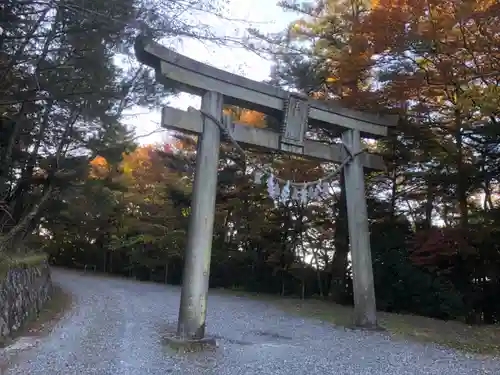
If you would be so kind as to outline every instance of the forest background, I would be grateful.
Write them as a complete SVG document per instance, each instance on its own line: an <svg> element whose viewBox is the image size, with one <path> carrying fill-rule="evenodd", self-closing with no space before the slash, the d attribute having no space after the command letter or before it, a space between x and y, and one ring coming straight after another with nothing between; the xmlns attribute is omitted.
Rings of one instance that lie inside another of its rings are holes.
<svg viewBox="0 0 500 375"><path fill-rule="evenodd" d="M204 13L224 18L224 3L214 0L90 0L8 0L0 6L0 251L3 256L15 256L36 250L48 253L52 264L76 268L92 265L100 271L179 285L189 219L196 139L177 134L166 144L140 145L137 135L126 126L124 113L133 106L159 108L173 92L155 83L152 71L134 62L133 43L139 32L158 39L181 36L230 46L243 45L249 50L273 56L272 84L299 91L317 99L339 103L352 109L400 115L399 126L384 139L367 143L371 151L385 156L388 172L367 174L366 181L373 261L378 309L474 323L499 323L500 315L500 207L498 186L500 174L500 5L495 1L379 0L337 0L285 3L280 6L301 15L282 32L270 34L251 27L243 38L221 38L192 15ZM263 186L254 186L252 176L240 172L241 159L229 144L222 145L211 266L211 286L310 298L323 298L342 304L352 304L352 294L343 174L332 185L332 194L318 203L274 206ZM282 177L308 181L323 176L325 165L277 154L253 152L251 162L272 165ZM262 128L277 120L243 108L227 107L237 121ZM310 135L325 142L339 142L325 129L310 129Z"/></svg>

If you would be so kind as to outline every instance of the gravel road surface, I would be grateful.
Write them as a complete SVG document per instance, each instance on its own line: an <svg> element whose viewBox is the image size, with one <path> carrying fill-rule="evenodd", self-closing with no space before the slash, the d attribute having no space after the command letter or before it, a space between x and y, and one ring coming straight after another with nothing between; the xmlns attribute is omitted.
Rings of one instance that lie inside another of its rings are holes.
<svg viewBox="0 0 500 375"><path fill-rule="evenodd" d="M500 374L500 360L476 358L431 345L394 341L382 334L340 329L315 320L309 320L287 315L261 302L233 296L210 295L207 328L209 334L219 338L219 346L215 351L184 354L174 353L163 344L162 333L175 323L178 310L180 288L149 283L141 283L122 279L83 275L77 272L53 270L53 280L74 295L74 306L48 336L40 338L37 342L19 342L17 347L28 346L11 355L8 368L1 370L2 375L80 375L212 374L216 375L265 374L308 375L320 374L351 375L421 375L471 375Z"/></svg>

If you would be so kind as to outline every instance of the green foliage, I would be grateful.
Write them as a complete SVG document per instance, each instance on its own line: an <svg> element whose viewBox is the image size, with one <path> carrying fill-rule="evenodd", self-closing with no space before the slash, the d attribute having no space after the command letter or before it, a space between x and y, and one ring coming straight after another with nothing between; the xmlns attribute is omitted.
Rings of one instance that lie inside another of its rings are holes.
<svg viewBox="0 0 500 375"><path fill-rule="evenodd" d="M94 1L90 3L78 0L50 2L8 0L2 3L0 45L0 231L3 238L0 249L17 248L27 233L37 229L45 206L67 202L66 198L86 183L89 161L99 155L115 166L119 163L124 151L131 152L134 148L133 135L122 122L124 112L138 105L160 105L165 98L165 88L155 82L153 72L141 66L133 59L135 38L141 33L154 37L181 35L196 37L213 37L207 28L185 19L179 23L178 12L186 13L186 5L175 2L131 0ZM210 1L201 0L188 6L209 11L221 10L218 0Z"/></svg>
<svg viewBox="0 0 500 375"><path fill-rule="evenodd" d="M28 254L21 256L12 257L4 255L0 256L0 280L3 280L11 269L17 268L21 268L36 267L47 261L48 257L47 254L42 254Z"/></svg>
<svg viewBox="0 0 500 375"><path fill-rule="evenodd" d="M414 237L410 222L403 216L393 218L385 216L383 211L375 211L374 215L380 215L372 224L371 228L372 252L378 308L384 311L393 312L401 312L426 316L443 319L463 319L466 315L467 307L464 303L462 294L450 280L443 276L429 271L415 263L412 257L410 244Z"/></svg>
<svg viewBox="0 0 500 375"><path fill-rule="evenodd" d="M477 1L464 8L446 0L427 9L418 1L395 7L391 2L357 2L336 0L304 6L298 1L293 8L301 10L304 15L282 34L272 38L278 51L273 80L275 84L296 89L317 98L335 100L346 106L378 112L395 112L401 115L400 125L386 139L375 144L374 148L385 156L388 163L388 174L369 180L372 247L378 306L389 311L403 311L447 319L461 319L470 322L498 322L498 304L490 297L492 292L500 290L500 248L490 240L496 236L497 221L490 216L498 210L498 197L493 192L499 185L498 93L499 63L491 54L491 46L498 45L498 38L491 36L498 31L498 15L491 1ZM328 138L328 129L318 129L321 133ZM474 21L464 24L463 17ZM337 253L341 242L334 245Z"/></svg>

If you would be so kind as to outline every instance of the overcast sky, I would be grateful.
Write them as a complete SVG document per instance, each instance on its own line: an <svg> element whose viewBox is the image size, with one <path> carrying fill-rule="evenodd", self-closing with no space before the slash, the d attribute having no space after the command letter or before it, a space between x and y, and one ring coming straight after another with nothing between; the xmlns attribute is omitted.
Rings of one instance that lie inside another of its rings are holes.
<svg viewBox="0 0 500 375"><path fill-rule="evenodd" d="M179 52L189 57L227 71L245 76L252 79L260 81L269 77L272 62L264 59L251 52L238 48L221 47L204 44L194 40L184 39L181 45L172 46ZM228 17L235 19L242 19L255 22L254 26L262 32L278 32L284 30L291 21L297 19L297 15L290 12L285 12L275 4L276 0L230 0L228 11ZM136 108L133 112L128 114L125 121L128 125L134 127L137 135L147 134L159 128L161 116L160 109L150 112L142 108ZM248 25L232 23L211 18L206 18L203 22L214 26L218 34L225 34L229 36L240 35ZM181 109L185 109L189 106L199 107L200 99L183 93L179 98L173 98L170 103L171 106ZM140 138L139 142L144 144L161 142L166 139L166 133L159 132L149 136Z"/></svg>

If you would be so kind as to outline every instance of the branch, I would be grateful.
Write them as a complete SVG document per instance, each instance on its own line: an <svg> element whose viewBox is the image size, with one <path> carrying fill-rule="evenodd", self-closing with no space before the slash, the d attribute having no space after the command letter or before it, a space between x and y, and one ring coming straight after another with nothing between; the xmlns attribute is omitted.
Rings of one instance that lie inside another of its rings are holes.
<svg viewBox="0 0 500 375"><path fill-rule="evenodd" d="M49 186L38 203L34 205L29 213L22 219L20 223L11 229L0 241L0 254L6 253L10 250L10 246L13 244L14 240L22 231L26 230L31 222L38 214L43 205L48 201L51 196L53 192L53 187Z"/></svg>

